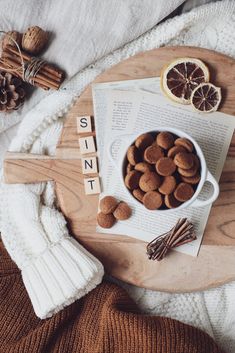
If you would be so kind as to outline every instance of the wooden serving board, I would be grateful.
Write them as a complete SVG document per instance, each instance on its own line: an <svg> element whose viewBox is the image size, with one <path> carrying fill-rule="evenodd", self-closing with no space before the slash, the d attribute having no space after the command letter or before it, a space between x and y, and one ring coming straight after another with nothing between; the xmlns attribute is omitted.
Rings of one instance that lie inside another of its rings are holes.
<svg viewBox="0 0 235 353"><path fill-rule="evenodd" d="M207 225L200 252L197 258L175 252L170 253L162 262L153 262L148 260L146 254L146 243L126 236L101 234L95 232L98 201L98 196L85 196L84 190L76 125L76 117L80 115L93 115L91 88L90 84L69 112L57 147L56 156L52 158L39 156L11 154L5 159L5 180L10 183L20 182L24 183L51 180L56 180L56 191L61 209L66 217L72 234L90 251L102 261L107 272L115 277L138 286L164 291L175 292L195 291L213 287L235 279L235 135L233 138L220 182L220 196L213 206ZM221 106L221 111L235 115L235 60L212 51L190 47L169 47L144 52L128 59L111 68L96 78L95 82L104 82L145 78L159 76L162 67L174 58L187 56L201 59L208 65L212 75L211 81L222 88L224 100Z"/></svg>

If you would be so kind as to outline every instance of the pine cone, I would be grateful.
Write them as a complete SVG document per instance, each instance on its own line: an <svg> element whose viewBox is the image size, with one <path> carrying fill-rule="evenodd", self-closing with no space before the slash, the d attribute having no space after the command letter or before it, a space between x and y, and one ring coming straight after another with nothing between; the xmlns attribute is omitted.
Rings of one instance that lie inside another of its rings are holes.
<svg viewBox="0 0 235 353"><path fill-rule="evenodd" d="M10 73L8 72L0 71L0 112L9 112L15 110L16 110L23 104L25 96L25 91L23 87L23 81L19 78L14 76Z"/></svg>

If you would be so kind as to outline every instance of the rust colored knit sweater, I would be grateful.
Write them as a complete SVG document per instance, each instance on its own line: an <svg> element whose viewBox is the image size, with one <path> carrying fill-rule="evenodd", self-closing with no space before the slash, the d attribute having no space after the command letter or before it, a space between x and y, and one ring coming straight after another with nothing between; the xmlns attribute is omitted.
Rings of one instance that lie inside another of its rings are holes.
<svg viewBox="0 0 235 353"><path fill-rule="evenodd" d="M210 337L202 331L174 320L166 318L145 316L140 314L136 306L124 290L110 283L103 283L85 297L71 305L49 319L41 320L36 317L21 279L20 272L1 245L0 254L0 353L105 353L222 353Z"/></svg>

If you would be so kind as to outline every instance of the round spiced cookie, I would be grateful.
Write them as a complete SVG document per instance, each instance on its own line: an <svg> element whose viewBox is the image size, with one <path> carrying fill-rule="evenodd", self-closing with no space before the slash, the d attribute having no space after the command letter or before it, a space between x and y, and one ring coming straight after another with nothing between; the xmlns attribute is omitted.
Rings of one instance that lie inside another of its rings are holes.
<svg viewBox="0 0 235 353"><path fill-rule="evenodd" d="M174 143L175 143L176 146L181 146L185 148L188 152L192 152L194 147L193 146L192 142L186 138L177 138Z"/></svg>
<svg viewBox="0 0 235 353"><path fill-rule="evenodd" d="M181 204L181 202L176 199L173 194L168 194L170 195L165 195L164 201L167 208L171 209L172 208L176 208L180 206Z"/></svg>
<svg viewBox="0 0 235 353"><path fill-rule="evenodd" d="M118 203L117 199L112 196L106 196L100 200L100 202L99 206L102 213L107 214L113 213L116 208L117 207L119 202Z"/></svg>
<svg viewBox="0 0 235 353"><path fill-rule="evenodd" d="M118 220L126 220L131 217L132 212L131 208L129 206L126 202L122 201L118 204L118 205L113 213L113 216Z"/></svg>
<svg viewBox="0 0 235 353"><path fill-rule="evenodd" d="M166 150L170 149L174 144L175 137L169 132L165 131L159 133L156 138L157 145Z"/></svg>
<svg viewBox="0 0 235 353"><path fill-rule="evenodd" d="M201 164L200 161L199 157L195 154L192 154L193 159L195 167L196 165L199 170Z"/></svg>
<svg viewBox="0 0 235 353"><path fill-rule="evenodd" d="M139 182L139 186L142 191L146 192L150 191L155 190L159 187L161 183L161 179L157 173L153 172L145 172L140 178Z"/></svg>
<svg viewBox="0 0 235 353"><path fill-rule="evenodd" d="M163 151L160 147L155 144L152 145L146 148L146 150L144 152L144 160L149 163L152 164L156 164L156 163L160 158L164 156L164 152Z"/></svg>
<svg viewBox="0 0 235 353"><path fill-rule="evenodd" d="M165 176L163 179L163 181L158 190L159 190L161 194L168 195L170 194L175 190L176 186L176 181L175 177L171 175L172 176Z"/></svg>
<svg viewBox="0 0 235 353"><path fill-rule="evenodd" d="M194 176L190 177L181 176L181 180L186 183L190 184L195 185L199 183L201 178L200 174L197 172Z"/></svg>
<svg viewBox="0 0 235 353"><path fill-rule="evenodd" d="M192 198L193 194L194 194L194 190L192 186L191 185L184 182L183 182L179 184L178 184L174 192L174 195L177 200L181 202L183 202L187 201Z"/></svg>
<svg viewBox="0 0 235 353"><path fill-rule="evenodd" d="M195 175L197 173L198 169L198 167L194 164L193 163L193 167L189 169L186 169L178 168L178 173L183 176L187 177L191 177Z"/></svg>
<svg viewBox="0 0 235 353"><path fill-rule="evenodd" d="M154 140L153 136L149 133L145 133L141 135L136 139L135 144L135 145L139 150L143 151L144 150L154 142Z"/></svg>
<svg viewBox="0 0 235 353"><path fill-rule="evenodd" d="M144 190L143 192L139 187L138 189L134 189L133 191L133 195L138 201L143 202L143 198L145 194Z"/></svg>
<svg viewBox="0 0 235 353"><path fill-rule="evenodd" d="M200 161L198 156L194 154L191 154L191 156L193 160L193 165L190 169L186 169L178 168L178 172L183 176L187 177L191 177L195 175L196 175L197 172L200 167Z"/></svg>
<svg viewBox="0 0 235 353"><path fill-rule="evenodd" d="M135 170L139 171L143 173L153 171L153 166L150 164L146 162L139 162L141 163L137 163L135 166Z"/></svg>
<svg viewBox="0 0 235 353"><path fill-rule="evenodd" d="M115 224L116 220L112 213L110 214L105 214L101 212L99 213L98 213L97 217L97 221L100 227L105 228L110 228Z"/></svg>
<svg viewBox="0 0 235 353"><path fill-rule="evenodd" d="M157 191L150 191L146 193L143 198L143 203L146 208L150 210L154 210L158 209L162 206L163 200L162 195Z"/></svg>
<svg viewBox="0 0 235 353"><path fill-rule="evenodd" d="M138 188L139 186L139 182L141 175L141 173L135 170L130 171L125 177L125 185L126 185L128 189L132 190Z"/></svg>
<svg viewBox="0 0 235 353"><path fill-rule="evenodd" d="M126 167L126 172L127 174L132 170L134 169L134 165L133 167L129 162Z"/></svg>
<svg viewBox="0 0 235 353"><path fill-rule="evenodd" d="M184 147L180 146L174 146L168 150L167 156L173 159L174 159L175 155L179 153L180 152L187 152L187 151Z"/></svg>
<svg viewBox="0 0 235 353"><path fill-rule="evenodd" d="M168 176L172 175L175 171L176 170L176 166L174 162L171 158L167 157L163 157L159 159L156 164L156 170L159 175L164 176Z"/></svg>
<svg viewBox="0 0 235 353"><path fill-rule="evenodd" d="M133 145L129 147L127 151L127 159L129 163L133 166L135 166L139 161L140 163L141 158L140 154L137 148L135 148L137 147Z"/></svg>
<svg viewBox="0 0 235 353"><path fill-rule="evenodd" d="M193 167L194 161L194 160L191 153L185 152L179 152L179 153L175 155L174 159L174 163L175 163L177 167L184 169L189 169Z"/></svg>

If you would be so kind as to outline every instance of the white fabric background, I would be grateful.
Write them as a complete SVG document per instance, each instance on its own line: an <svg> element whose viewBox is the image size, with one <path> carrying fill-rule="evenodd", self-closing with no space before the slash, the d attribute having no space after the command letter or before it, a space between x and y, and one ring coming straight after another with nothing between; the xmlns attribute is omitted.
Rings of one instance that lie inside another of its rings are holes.
<svg viewBox="0 0 235 353"><path fill-rule="evenodd" d="M22 1L8 0L1 0L0 29L6 31L14 29L23 32L30 26L34 25L38 25L46 29L50 34L50 43L43 56L48 61L56 64L64 70L69 78L91 63L124 44L134 39L151 28L181 4L184 0L95 0L52 0L48 1L38 0L26 0ZM4 130L13 124L21 120L25 113L41 100L47 93L37 89L32 92L32 95L26 103L21 111L11 114L10 119L7 115L1 114L0 121L0 131Z"/></svg>
<svg viewBox="0 0 235 353"><path fill-rule="evenodd" d="M163 45L192 45L210 48L227 54L235 58L235 4L233 0L226 0L197 9L163 23L123 48L105 57L76 76L67 86L67 91L55 93L41 102L33 111L26 115L15 139L11 146L11 150L18 151L32 151L42 153L53 153L55 144L61 124L60 119L52 125L52 120L48 117L58 118L63 115L63 111L71 101L71 96L79 95L84 86L90 82L96 75L112 65L138 52ZM219 288L199 293L173 294L162 293L150 291L123 284L137 301L145 312L153 314L167 315L206 330L226 352L235 352L235 283L230 283ZM7 236L7 225L9 220L5 220L4 225Z"/></svg>

